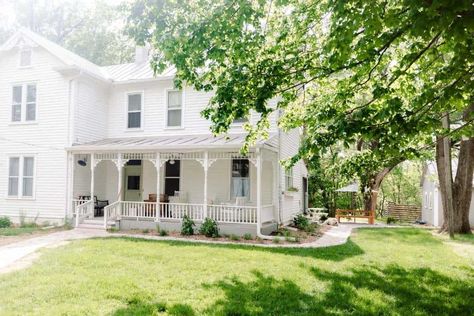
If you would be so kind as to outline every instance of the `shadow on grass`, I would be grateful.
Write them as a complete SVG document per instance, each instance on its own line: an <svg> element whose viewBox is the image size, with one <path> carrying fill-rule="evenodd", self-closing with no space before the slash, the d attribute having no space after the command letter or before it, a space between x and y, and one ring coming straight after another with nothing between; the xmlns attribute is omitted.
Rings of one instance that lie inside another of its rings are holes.
<svg viewBox="0 0 474 316"><path fill-rule="evenodd" d="M355 311L370 314L388 314L411 315L417 314L440 315L474 315L474 284L468 280L455 279L428 268L406 269L398 265L389 265L385 267L369 266L356 267L345 273L324 271L315 267L310 269L312 275L320 281L325 282L329 285L320 303L334 308L344 313ZM375 294L376 298L370 294Z"/></svg>
<svg viewBox="0 0 474 316"><path fill-rule="evenodd" d="M341 261L356 256L364 254L364 251L355 243L349 239L347 243L343 245L320 248L275 248L254 246L250 245L226 244L217 244L182 241L175 241L155 240L127 237L113 237L115 238L140 243L161 243L175 247L201 247L221 249L236 249L252 251L257 251L276 254L280 254L303 257L308 257L331 261ZM97 239L102 239L106 240L109 238L94 238Z"/></svg>
<svg viewBox="0 0 474 316"><path fill-rule="evenodd" d="M112 315L117 316L133 316L158 315L166 312L166 315L177 316L192 316L196 315L195 311L189 305L183 304L176 304L169 306L163 303L154 303L146 302L139 300L133 300L128 302L127 306L114 312Z"/></svg>
<svg viewBox="0 0 474 316"><path fill-rule="evenodd" d="M317 293L307 293L291 280L279 280L271 276L266 276L259 272L254 272L255 280L245 283L236 277L223 280L214 284L205 284L204 288L216 287L222 290L225 296L206 309L206 314L213 315L253 315L257 316L270 315L344 315L348 314L365 315L474 315L474 285L466 281L453 279L427 268L408 270L395 265L382 268L378 268L374 266L365 266L353 269L347 273L341 273L325 271L315 268L310 269L310 274L316 278L315 282L320 282L327 287L322 291Z"/></svg>

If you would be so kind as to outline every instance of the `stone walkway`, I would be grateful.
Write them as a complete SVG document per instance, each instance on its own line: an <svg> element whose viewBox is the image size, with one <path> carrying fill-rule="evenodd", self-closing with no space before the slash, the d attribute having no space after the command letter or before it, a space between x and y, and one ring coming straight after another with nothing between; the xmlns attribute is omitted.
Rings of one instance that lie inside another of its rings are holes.
<svg viewBox="0 0 474 316"><path fill-rule="evenodd" d="M20 268L21 267L27 266L33 258L30 258L20 262L19 261L34 254L37 250L41 248L56 247L70 240L91 238L94 237L105 237L109 235L107 232L98 230L84 229L75 229L73 230L67 230L32 238L0 247L0 273L6 273L16 269L13 265L19 263Z"/></svg>
<svg viewBox="0 0 474 316"><path fill-rule="evenodd" d="M156 240L181 241L214 244L236 244L236 242L219 242L204 240L192 240L183 238L152 236L141 236L117 233L111 234L101 230L89 229L75 229L73 230L63 231L29 239L15 243L0 247L0 274L23 268L29 265L36 257L36 251L41 248L53 248L64 244L71 240L84 239L96 237L126 237ZM333 227L329 230L320 238L312 243L298 244L241 244L239 245L263 247L310 248L316 248L340 245L345 243L351 234L352 229L362 227L388 227L385 225L379 225L369 226L366 224L352 224L348 223Z"/></svg>

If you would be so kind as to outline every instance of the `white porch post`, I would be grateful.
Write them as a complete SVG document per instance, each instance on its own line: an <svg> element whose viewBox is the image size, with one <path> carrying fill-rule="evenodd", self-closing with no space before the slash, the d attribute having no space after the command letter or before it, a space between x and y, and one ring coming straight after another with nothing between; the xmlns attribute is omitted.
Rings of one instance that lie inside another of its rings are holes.
<svg viewBox="0 0 474 316"><path fill-rule="evenodd" d="M156 153L156 157L155 166L157 175L156 184L157 199L156 210L156 217L155 221L157 222L160 220L160 216L161 208L160 202L161 182L161 161L160 152Z"/></svg>
<svg viewBox="0 0 474 316"><path fill-rule="evenodd" d="M208 215L208 179L209 159L209 153L207 150L204 154L204 196L203 215L203 219L204 219L209 216Z"/></svg>
<svg viewBox="0 0 474 316"><path fill-rule="evenodd" d="M94 198L95 192L94 194L95 188L94 189L95 183L95 175L94 177L95 171L95 158L93 153L91 153L91 175L90 192L92 203L91 202L92 208L92 214L94 218L95 204Z"/></svg>
<svg viewBox="0 0 474 316"><path fill-rule="evenodd" d="M274 219L279 225L281 221L279 217L279 194L280 194L279 190L279 186L278 184L280 180L278 171L279 163L276 157L276 155L273 155L272 159L273 175L273 206L273 213Z"/></svg>
<svg viewBox="0 0 474 316"><path fill-rule="evenodd" d="M256 151L257 155L256 159L257 165L257 236L261 234L261 222L262 200L261 186L262 182L262 160L260 148L257 148Z"/></svg>
<svg viewBox="0 0 474 316"><path fill-rule="evenodd" d="M122 201L123 182L123 167L122 154L118 154L117 166L118 172L118 186L117 191L118 189L117 197L117 201Z"/></svg>

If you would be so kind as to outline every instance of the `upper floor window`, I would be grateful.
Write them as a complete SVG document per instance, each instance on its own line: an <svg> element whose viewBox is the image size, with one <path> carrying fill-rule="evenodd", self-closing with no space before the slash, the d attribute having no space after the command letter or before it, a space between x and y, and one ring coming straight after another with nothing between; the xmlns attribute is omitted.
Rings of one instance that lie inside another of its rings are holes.
<svg viewBox="0 0 474 316"><path fill-rule="evenodd" d="M168 91L167 102L167 127L182 127L182 91Z"/></svg>
<svg viewBox="0 0 474 316"><path fill-rule="evenodd" d="M35 161L34 157L28 156L16 156L9 158L9 167L8 190L8 196L13 197L25 197L29 198L33 197L34 185L34 169Z"/></svg>
<svg viewBox="0 0 474 316"><path fill-rule="evenodd" d="M250 198L250 189L249 166L249 159L233 159L232 162L231 178L232 176L231 185L231 198L243 197Z"/></svg>
<svg viewBox="0 0 474 316"><path fill-rule="evenodd" d="M294 187L293 179L293 168L288 168L290 169L285 169L285 189L288 190Z"/></svg>
<svg viewBox="0 0 474 316"><path fill-rule="evenodd" d="M138 129L142 128L142 122L143 94L141 93L135 93L131 94L128 94L128 98L127 113L128 120L127 127L130 129Z"/></svg>
<svg viewBox="0 0 474 316"><path fill-rule="evenodd" d="M11 118L12 122L32 121L36 121L36 115L37 93L36 84L25 84L23 85L16 85L12 87L12 113Z"/></svg>
<svg viewBox="0 0 474 316"><path fill-rule="evenodd" d="M23 49L21 49L20 52L19 58L20 58L19 62L19 66L22 67L27 67L31 66L31 59L32 53L31 49L25 48Z"/></svg>

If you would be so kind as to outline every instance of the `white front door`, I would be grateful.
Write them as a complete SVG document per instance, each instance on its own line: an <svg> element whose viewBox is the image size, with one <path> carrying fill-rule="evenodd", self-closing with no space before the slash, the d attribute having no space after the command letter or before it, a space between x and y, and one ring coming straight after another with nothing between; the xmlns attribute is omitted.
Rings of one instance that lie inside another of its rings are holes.
<svg viewBox="0 0 474 316"><path fill-rule="evenodd" d="M125 170L124 175L125 173L124 182L125 192L124 201L142 201L142 165L125 165Z"/></svg>

